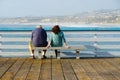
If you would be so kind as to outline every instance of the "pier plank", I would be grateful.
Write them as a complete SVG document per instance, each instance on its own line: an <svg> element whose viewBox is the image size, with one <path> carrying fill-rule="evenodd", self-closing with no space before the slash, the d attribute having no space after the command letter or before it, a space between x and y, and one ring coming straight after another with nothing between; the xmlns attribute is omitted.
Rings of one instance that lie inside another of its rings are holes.
<svg viewBox="0 0 120 80"><path fill-rule="evenodd" d="M84 69L85 69L86 73L90 78L92 80L104 80L96 71L88 61L90 60L88 59L84 59L86 60L81 60L80 59L79 64L81 64ZM91 61L92 61L92 60L91 59Z"/></svg>
<svg viewBox="0 0 120 80"><path fill-rule="evenodd" d="M26 59L19 58L10 68L2 77L1 80L13 80L15 75L25 60Z"/></svg>
<svg viewBox="0 0 120 80"><path fill-rule="evenodd" d="M120 58L114 58L111 60L112 59L107 59L108 63L109 62L118 69L120 69Z"/></svg>
<svg viewBox="0 0 120 80"><path fill-rule="evenodd" d="M89 76L88 76L83 68L79 63L79 60L70 60L70 62L76 75L78 79L79 80L91 80Z"/></svg>
<svg viewBox="0 0 120 80"><path fill-rule="evenodd" d="M0 58L0 80L120 80L120 58L104 58L96 59L98 58L86 59L78 59L80 60L72 59L59 59L61 60L55 59L46 59L38 60L40 59L22 58Z"/></svg>
<svg viewBox="0 0 120 80"><path fill-rule="evenodd" d="M33 63L27 77L26 80L39 80L40 71L41 65L41 60L33 60Z"/></svg>
<svg viewBox="0 0 120 80"><path fill-rule="evenodd" d="M51 74L52 76L51 71L51 67L52 69L51 64L51 59L43 59L42 62L41 71L40 72L40 76L39 80L52 80Z"/></svg>
<svg viewBox="0 0 120 80"><path fill-rule="evenodd" d="M91 61L89 61L92 65L95 70L96 70L99 75L103 77L104 80L118 80L109 72L110 70L105 68L106 64L103 64L107 62L104 62L104 58L102 62L101 59L95 59ZM93 65L93 63L94 63L94 64ZM109 68L109 67L108 66L108 68Z"/></svg>
<svg viewBox="0 0 120 80"><path fill-rule="evenodd" d="M33 60L34 59L26 59L25 61L17 73L13 80L25 80L31 67Z"/></svg>
<svg viewBox="0 0 120 80"><path fill-rule="evenodd" d="M77 80L77 78L73 69L69 61L70 60L61 60L63 71L64 77L65 75L65 80Z"/></svg>
<svg viewBox="0 0 120 80"><path fill-rule="evenodd" d="M0 78L5 74L14 63L15 61L16 63L17 58L13 58L15 59L8 59L6 63L3 64L0 68Z"/></svg>
<svg viewBox="0 0 120 80"><path fill-rule="evenodd" d="M1 67L7 62L9 58L3 58L5 59L1 58L0 59L0 67Z"/></svg>
<svg viewBox="0 0 120 80"><path fill-rule="evenodd" d="M64 80L63 70L62 69L61 64L61 60L59 60L53 59L52 62L52 80Z"/></svg>
<svg viewBox="0 0 120 80"><path fill-rule="evenodd" d="M113 80L118 80L116 79L120 80L120 76L117 75L120 75L120 71L114 66L107 61L107 59L103 59L105 60L100 60L98 61L102 62L102 66L104 66L104 69L108 70L110 74L111 73L112 74L114 79ZM115 62L115 61L114 60L114 62ZM114 78L114 77L115 77L116 78Z"/></svg>

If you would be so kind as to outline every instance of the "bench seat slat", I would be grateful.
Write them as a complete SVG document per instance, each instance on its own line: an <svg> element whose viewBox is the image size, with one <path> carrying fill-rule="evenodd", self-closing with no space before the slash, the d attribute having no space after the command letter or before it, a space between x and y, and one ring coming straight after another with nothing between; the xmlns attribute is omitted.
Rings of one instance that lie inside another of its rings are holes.
<svg viewBox="0 0 120 80"><path fill-rule="evenodd" d="M44 47L34 47L33 49L43 50L43 49L56 50L54 49L61 50L83 50L87 48L84 46L75 46L73 47L68 48L62 47L52 47L48 48Z"/></svg>

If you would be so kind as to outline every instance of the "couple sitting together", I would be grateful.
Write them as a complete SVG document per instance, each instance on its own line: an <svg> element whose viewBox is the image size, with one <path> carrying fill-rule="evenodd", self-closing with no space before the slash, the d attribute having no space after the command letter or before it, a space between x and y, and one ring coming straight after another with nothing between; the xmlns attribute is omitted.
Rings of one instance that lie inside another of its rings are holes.
<svg viewBox="0 0 120 80"><path fill-rule="evenodd" d="M39 25L39 27L38 25L36 29L32 31L31 39L29 48L30 48L31 55L33 58L34 60L35 58L34 53L34 49L33 51L32 46L39 47L44 47L49 48L50 46L53 47L62 47L63 45L64 44L66 48L69 48L69 46L67 46L66 41L64 35L64 34L60 29L59 25L57 25L53 26L52 31L50 34L50 37L48 42L47 39L47 34L45 30L43 29L41 25ZM46 52L46 50L44 50L40 53L42 54L42 58L46 58L45 54ZM59 51L55 50L56 59L58 56L58 52Z"/></svg>

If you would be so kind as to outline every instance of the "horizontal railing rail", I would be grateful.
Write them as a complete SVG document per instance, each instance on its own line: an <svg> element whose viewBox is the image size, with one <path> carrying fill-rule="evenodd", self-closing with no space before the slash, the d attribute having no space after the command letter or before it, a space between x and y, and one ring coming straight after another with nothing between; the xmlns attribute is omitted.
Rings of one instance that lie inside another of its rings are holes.
<svg viewBox="0 0 120 80"><path fill-rule="evenodd" d="M88 48L82 51L81 52L80 56L83 57L120 57L120 31L63 31L65 35L68 45L73 46L85 45ZM28 56L30 55L28 47L29 41L30 41L31 31L0 31L0 56ZM64 56L71 56L69 55L73 56L72 52L66 51L67 52L63 52ZM49 37L50 31L47 31L48 38L49 40Z"/></svg>

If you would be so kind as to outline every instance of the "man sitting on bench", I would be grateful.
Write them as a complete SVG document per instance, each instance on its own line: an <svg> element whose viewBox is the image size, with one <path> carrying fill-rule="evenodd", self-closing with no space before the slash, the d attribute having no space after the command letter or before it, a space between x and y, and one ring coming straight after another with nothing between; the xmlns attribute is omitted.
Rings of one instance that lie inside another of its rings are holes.
<svg viewBox="0 0 120 80"><path fill-rule="evenodd" d="M48 43L47 40L47 34L45 30L43 29L41 25L38 25L36 29L32 31L31 40L29 44L29 48L31 53L31 55L33 58L34 59L35 59L33 46L36 47L46 47ZM44 58L46 58L45 54L46 52L46 50L42 50L44 51L41 51L43 59Z"/></svg>

